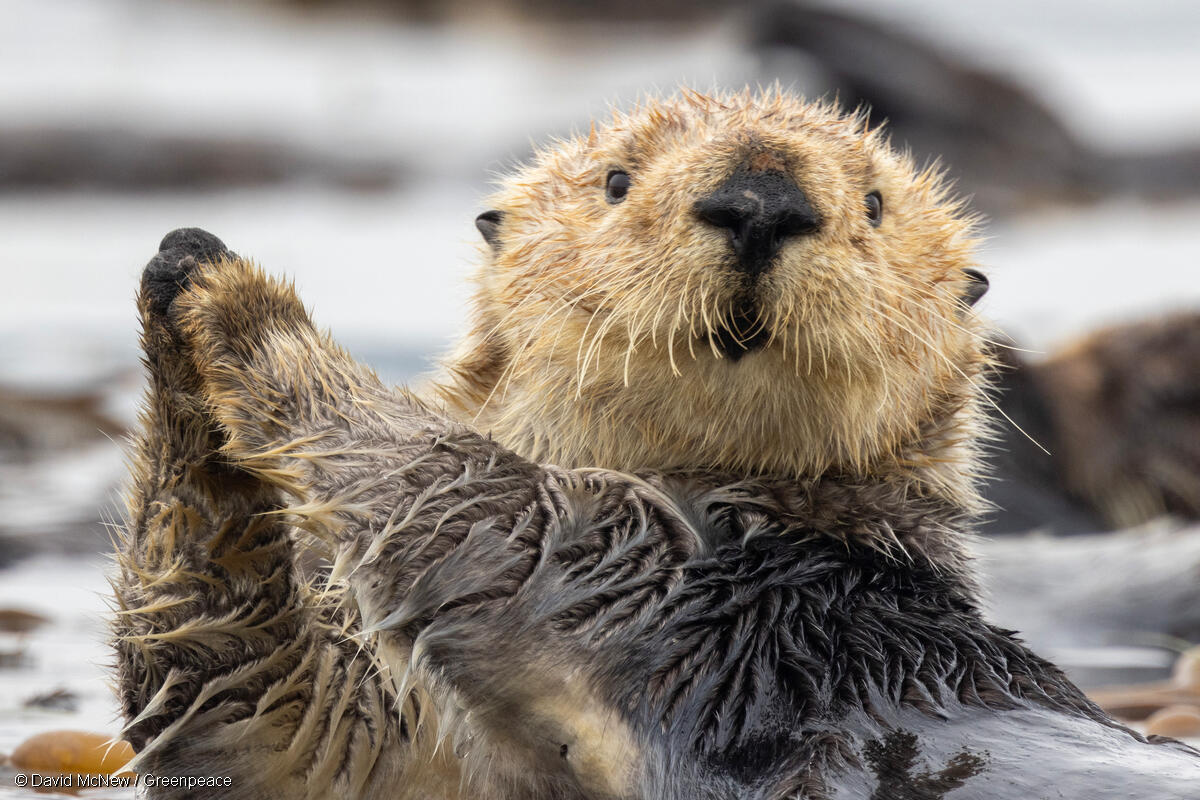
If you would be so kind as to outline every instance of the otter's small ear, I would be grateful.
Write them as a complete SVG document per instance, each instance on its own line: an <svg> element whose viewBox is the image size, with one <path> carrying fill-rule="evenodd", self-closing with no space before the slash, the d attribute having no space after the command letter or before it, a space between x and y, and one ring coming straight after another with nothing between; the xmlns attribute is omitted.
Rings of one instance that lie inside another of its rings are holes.
<svg viewBox="0 0 1200 800"><path fill-rule="evenodd" d="M502 212L495 210L489 210L479 215L475 220L475 224L486 243L494 250L499 249L499 242L500 226L503 216Z"/></svg>
<svg viewBox="0 0 1200 800"><path fill-rule="evenodd" d="M964 300L968 306L973 306L985 295L989 288L989 282L986 276L979 272L973 269L965 269L964 272L970 281L964 296Z"/></svg>

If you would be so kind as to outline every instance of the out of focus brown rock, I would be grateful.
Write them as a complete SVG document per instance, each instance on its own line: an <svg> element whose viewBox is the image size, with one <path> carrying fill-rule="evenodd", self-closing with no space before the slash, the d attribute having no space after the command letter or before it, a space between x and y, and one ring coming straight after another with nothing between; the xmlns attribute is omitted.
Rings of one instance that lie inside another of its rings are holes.
<svg viewBox="0 0 1200 800"><path fill-rule="evenodd" d="M10 756L11 765L20 770L108 775L118 771L133 758L134 752L128 742L116 741L104 734L67 730L59 730L38 734L22 742Z"/></svg>
<svg viewBox="0 0 1200 800"><path fill-rule="evenodd" d="M1200 737L1200 707L1193 705L1178 705L1165 708L1152 714L1145 722L1146 734L1165 736L1177 738Z"/></svg>
<svg viewBox="0 0 1200 800"><path fill-rule="evenodd" d="M1089 697L1108 712L1121 719L1132 720L1146 719L1165 709L1175 707L1194 707L1200 704L1200 647L1194 647L1181 654L1175 664L1172 676L1169 680L1122 686L1106 687L1089 691Z"/></svg>
<svg viewBox="0 0 1200 800"><path fill-rule="evenodd" d="M32 632L50 622L48 618L36 613L17 608L0 608L0 633L17 634L24 634Z"/></svg>
<svg viewBox="0 0 1200 800"><path fill-rule="evenodd" d="M72 447L102 437L119 438L125 434L125 426L107 413L103 406L105 398L102 392L76 391L72 392L32 391L0 386L0 458L17 456L35 451Z"/></svg>

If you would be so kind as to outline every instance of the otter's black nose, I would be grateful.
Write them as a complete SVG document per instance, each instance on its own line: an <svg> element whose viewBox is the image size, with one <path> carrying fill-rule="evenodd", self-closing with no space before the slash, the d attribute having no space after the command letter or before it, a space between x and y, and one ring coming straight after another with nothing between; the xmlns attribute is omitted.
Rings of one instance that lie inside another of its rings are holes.
<svg viewBox="0 0 1200 800"><path fill-rule="evenodd" d="M693 210L701 220L716 227L726 229L736 256L739 270L753 277L768 270L774 257L788 237L816 233L821 222L803 192L789 176L777 170L752 171L744 168L736 172L714 192L696 203Z"/></svg>

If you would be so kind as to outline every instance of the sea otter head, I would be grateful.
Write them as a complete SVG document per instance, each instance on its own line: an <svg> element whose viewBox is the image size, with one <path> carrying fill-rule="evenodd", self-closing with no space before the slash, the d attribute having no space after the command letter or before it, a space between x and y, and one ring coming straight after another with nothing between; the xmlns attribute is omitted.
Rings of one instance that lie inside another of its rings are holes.
<svg viewBox="0 0 1200 800"><path fill-rule="evenodd" d="M920 170L857 117L777 91L708 96L686 91L676 98L648 101L579 137L556 143L506 180L477 224L485 241L485 260L477 276L473 331L450 361L440 388L451 409L526 456L571 466L591 465L624 470L705 469L744 474L814 476L834 470L850 475L906 471L967 498L981 366L980 324L969 309L987 283L972 267L972 223L932 169Z"/></svg>

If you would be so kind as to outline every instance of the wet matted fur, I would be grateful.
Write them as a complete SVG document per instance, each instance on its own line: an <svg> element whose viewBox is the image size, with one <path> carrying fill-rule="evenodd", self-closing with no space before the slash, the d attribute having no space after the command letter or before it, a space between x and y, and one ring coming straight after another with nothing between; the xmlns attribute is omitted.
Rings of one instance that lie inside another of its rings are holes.
<svg viewBox="0 0 1200 800"><path fill-rule="evenodd" d="M1060 796L1084 798L1115 784L1149 784L1156 797L1187 797L1200 765L1186 747L1148 743L1112 723L1054 668L981 620L952 530L960 512L905 485L852 485L835 477L785 482L701 473L645 476L538 466L431 411L405 392L389 389L313 328L290 288L227 254L201 270L184 239L204 240L194 233L171 236L147 274L141 302L153 384L140 440L131 521L117 577L120 690L141 771L232 777L236 797L356 796L361 797L934 797L970 784L973 797L1029 797L1055 779ZM304 581L296 565L297 549L315 549L333 564L327 580ZM173 300L158 294L152 277L175 264L184 291Z"/></svg>
<svg viewBox="0 0 1200 800"><path fill-rule="evenodd" d="M982 619L960 541L971 510L973 380L969 372L914 366L913 376L933 375L925 401L891 406L944 417L902 420L891 428L898 442L875 454L839 445L819 468L738 469L740 462L651 470L541 463L400 390L389 389L315 328L291 288L231 253L211 234L188 229L169 234L144 274L139 303L151 382L138 439L127 530L115 579L119 690L139 771L231 778L221 797L500 798L1000 798L1125 796L1124 786L1157 798L1188 798L1200 780L1200 759L1182 744L1144 739L1112 722L1052 666ZM958 353L977 353L979 345L956 322L940 332ZM886 365L872 358L844 373L846 380ZM826 357L851 365L858 349ZM165 786L155 796L194 796Z"/></svg>

